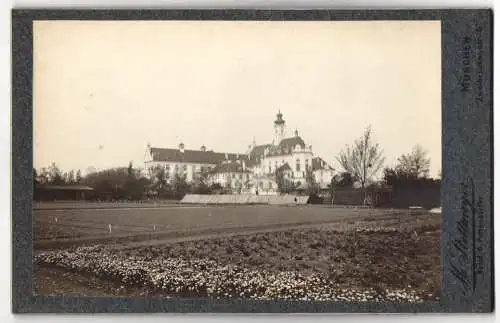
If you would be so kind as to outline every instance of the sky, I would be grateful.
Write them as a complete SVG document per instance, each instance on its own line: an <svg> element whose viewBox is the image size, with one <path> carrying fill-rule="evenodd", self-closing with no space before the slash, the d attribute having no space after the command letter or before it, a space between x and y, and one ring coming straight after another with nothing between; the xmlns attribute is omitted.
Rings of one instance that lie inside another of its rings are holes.
<svg viewBox="0 0 500 323"><path fill-rule="evenodd" d="M175 148L182 141L187 149L199 149L202 145L219 152L245 153L254 138L257 144L271 143L273 135L273 122L279 109L283 113L289 136L296 129L307 144L311 144L315 154L340 170L336 157L343 148L361 136L368 125L372 127L375 141L383 148L386 166L393 167L399 156L411 151L416 144L423 146L431 160L431 175L435 177L441 169L441 40L440 21L275 22L185 21L36 21L34 27L34 165L38 169L55 163L64 170L125 166L130 162L142 167L147 143L154 147Z"/></svg>

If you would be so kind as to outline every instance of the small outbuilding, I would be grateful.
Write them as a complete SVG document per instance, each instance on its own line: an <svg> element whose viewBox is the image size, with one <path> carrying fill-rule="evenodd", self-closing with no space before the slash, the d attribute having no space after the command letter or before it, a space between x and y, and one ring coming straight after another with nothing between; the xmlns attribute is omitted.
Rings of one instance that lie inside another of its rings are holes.
<svg viewBox="0 0 500 323"><path fill-rule="evenodd" d="M93 197L94 190L92 187L81 185L39 185L35 187L34 196L34 200L46 201L67 200L87 200Z"/></svg>

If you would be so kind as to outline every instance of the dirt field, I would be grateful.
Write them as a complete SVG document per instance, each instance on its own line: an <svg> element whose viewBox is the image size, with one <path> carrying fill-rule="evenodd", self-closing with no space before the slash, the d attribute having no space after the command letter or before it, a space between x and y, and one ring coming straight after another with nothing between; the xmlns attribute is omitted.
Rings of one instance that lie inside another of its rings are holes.
<svg viewBox="0 0 500 323"><path fill-rule="evenodd" d="M312 225L337 222L347 219L389 215L396 211L375 211L318 207L311 206L295 207L265 206L223 206L219 207L191 206L178 206L174 205L157 207L153 206L131 207L126 206L110 208L104 207L100 209L80 208L69 209L67 203L64 208L41 208L34 211L34 223L35 249L43 249L75 245L103 243L114 243L130 241L162 239L196 236L203 236L213 234L225 234L233 232L260 231L264 230L289 228L299 225Z"/></svg>
<svg viewBox="0 0 500 323"><path fill-rule="evenodd" d="M155 297L184 296L237 297L262 299L369 300L406 300L414 302L438 299L441 288L441 271L440 249L441 215L409 215L405 212L338 209L311 206L303 207L242 206L238 207L172 207L142 208L51 210L35 210L35 232L38 244L35 274L35 293L45 295L62 295L72 289L79 293L101 296ZM67 278L56 282L50 277L54 275ZM77 248L78 245L97 245L102 246ZM114 224L110 234L108 229L110 223ZM57 243L49 242L55 238Z"/></svg>

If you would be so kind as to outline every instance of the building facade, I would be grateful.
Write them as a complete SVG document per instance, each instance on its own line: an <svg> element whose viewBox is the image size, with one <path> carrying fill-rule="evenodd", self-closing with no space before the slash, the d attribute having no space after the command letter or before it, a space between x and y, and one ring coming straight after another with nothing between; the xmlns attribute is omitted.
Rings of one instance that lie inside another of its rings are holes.
<svg viewBox="0 0 500 323"><path fill-rule="evenodd" d="M297 131L290 137L286 137L286 124L282 114L278 112L274 125L274 134L272 142L268 144L257 145L254 140L245 153L221 153L208 150L203 146L198 150L187 150L182 142L177 149L152 147L148 144L145 155L145 170L151 176L159 169L164 170L167 178L172 178L177 174L184 176L187 182L193 182L200 176L206 176L209 184L216 184L229 189L234 193L267 194L278 194L277 171L282 172L287 181L297 186L307 182L307 176L312 173L317 184L322 188L326 188L334 175L334 169L323 160L313 154L312 145L306 144Z"/></svg>

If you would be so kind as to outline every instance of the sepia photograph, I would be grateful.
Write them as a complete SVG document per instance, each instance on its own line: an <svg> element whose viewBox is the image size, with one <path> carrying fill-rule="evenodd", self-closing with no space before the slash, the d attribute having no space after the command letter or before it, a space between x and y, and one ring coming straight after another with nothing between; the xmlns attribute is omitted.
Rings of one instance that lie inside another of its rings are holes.
<svg viewBox="0 0 500 323"><path fill-rule="evenodd" d="M183 298L363 302L440 302L443 286L441 187L442 153L442 69L441 22L420 20L334 21L118 21L41 20L33 22L33 294L43 296L69 296L171 299Z"/></svg>

